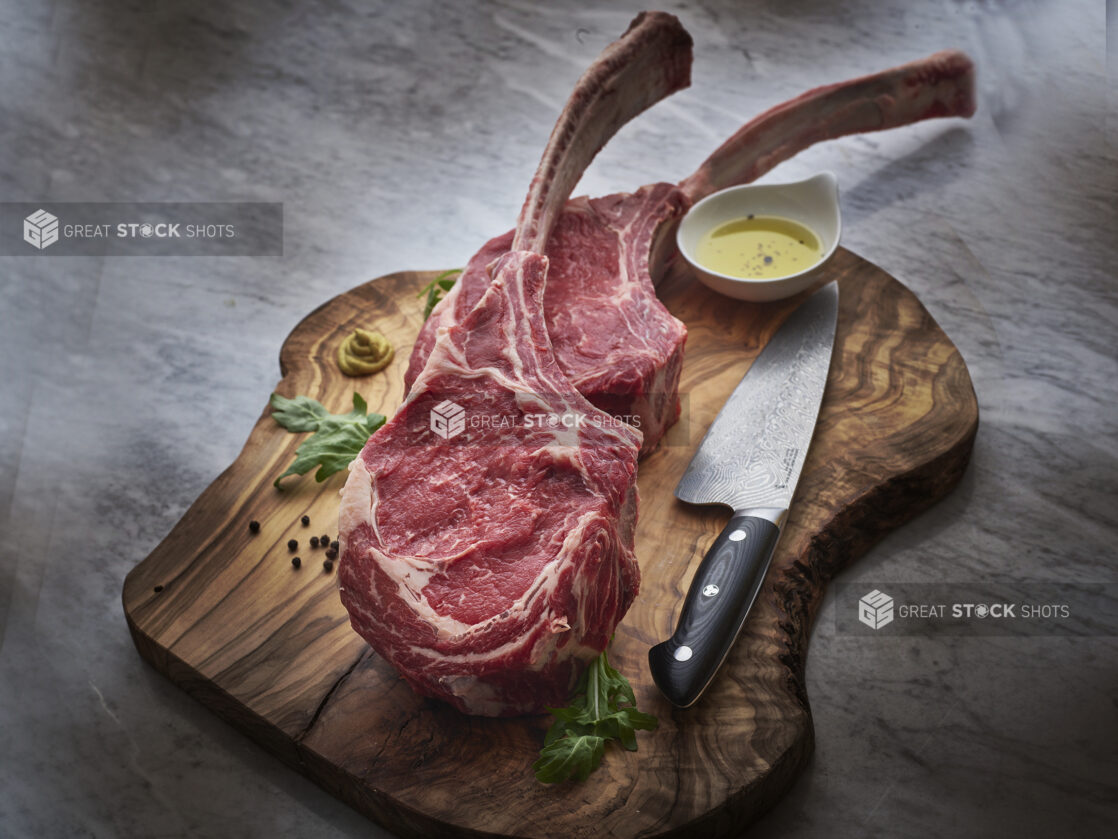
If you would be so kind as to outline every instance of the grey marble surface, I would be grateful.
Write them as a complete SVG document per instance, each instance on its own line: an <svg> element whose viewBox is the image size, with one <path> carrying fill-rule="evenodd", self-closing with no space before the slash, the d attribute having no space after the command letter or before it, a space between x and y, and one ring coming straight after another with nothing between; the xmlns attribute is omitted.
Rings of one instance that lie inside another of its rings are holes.
<svg viewBox="0 0 1118 839"><path fill-rule="evenodd" d="M459 266L486 237L510 227L553 120L578 73L639 9L636 3L307 3L100 2L5 0L0 8L0 201L275 201L285 205L284 256L262 259L0 257L0 835L14 837L385 836L383 832L222 723L141 661L128 638L120 602L121 582L237 453L278 378L277 349L296 321L330 296L395 269ZM795 179L829 167L842 181L846 246L888 270L916 292L966 356L983 413L972 466L952 497L886 539L840 576L843 581L1114 580L1118 370L1116 72L1103 2L668 2L697 40L694 85L625 127L588 171L578 191L601 194L686 175L745 118L809 87L892 65L950 45L967 49L980 65L980 111L970 122L942 121L813 147L771 173L769 180ZM813 760L790 793L749 832L753 837L1107 836L1118 818L1118 645L1113 638L837 637L830 602L816 624L807 671L818 742Z"/></svg>

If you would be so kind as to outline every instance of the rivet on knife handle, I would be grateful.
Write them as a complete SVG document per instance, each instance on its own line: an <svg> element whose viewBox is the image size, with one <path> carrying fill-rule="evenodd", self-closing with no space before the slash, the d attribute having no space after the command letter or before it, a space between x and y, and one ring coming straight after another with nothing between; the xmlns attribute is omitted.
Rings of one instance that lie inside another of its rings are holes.
<svg viewBox="0 0 1118 839"><path fill-rule="evenodd" d="M677 627L671 638L649 649L649 667L655 683L674 705L687 708L696 701L711 681L735 641L762 584L780 533L780 527L765 518L737 513L731 519L705 556L695 574L684 602Z"/></svg>

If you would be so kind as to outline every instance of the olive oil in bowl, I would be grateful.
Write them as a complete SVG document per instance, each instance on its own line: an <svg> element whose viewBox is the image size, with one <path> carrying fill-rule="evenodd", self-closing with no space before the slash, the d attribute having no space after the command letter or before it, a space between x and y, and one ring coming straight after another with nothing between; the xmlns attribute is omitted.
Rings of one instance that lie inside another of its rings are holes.
<svg viewBox="0 0 1118 839"><path fill-rule="evenodd" d="M723 223L700 237L695 253L695 259L707 269L723 274L744 279L770 279L799 273L817 264L823 256L819 237L807 227L793 220L777 216L752 214Z"/></svg>
<svg viewBox="0 0 1118 839"><path fill-rule="evenodd" d="M681 255L694 268L696 277L713 291L738 299L759 302L777 300L797 294L826 278L829 262L838 248L842 230L837 177L825 171L803 181L780 184L748 184L723 189L696 202L680 222L675 239Z"/></svg>

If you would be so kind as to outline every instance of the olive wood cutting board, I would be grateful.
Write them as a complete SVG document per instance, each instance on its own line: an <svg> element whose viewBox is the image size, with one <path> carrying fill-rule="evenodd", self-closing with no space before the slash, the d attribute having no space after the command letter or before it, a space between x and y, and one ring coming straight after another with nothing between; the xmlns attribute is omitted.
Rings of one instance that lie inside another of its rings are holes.
<svg viewBox="0 0 1118 839"><path fill-rule="evenodd" d="M639 596L615 635L610 661L632 681L640 708L659 717L660 729L638 734L639 752L608 747L603 766L582 784L540 785L531 772L549 718L470 718L437 701L419 698L352 630L321 551L309 548L309 536L335 533L341 473L319 484L309 475L272 487L305 436L284 431L264 411L236 461L203 493L158 547L127 576L123 606L139 654L197 699L324 788L398 834L408 836L629 837L734 835L778 800L808 760L814 737L804 673L810 630L828 579L882 536L951 491L965 469L977 428L979 410L962 356L911 292L880 269L842 248L825 270L840 282L841 298L836 344L820 418L785 531L761 593L730 657L697 706L675 710L657 693L646 667L647 649L670 635L690 576L730 514L724 508L687 506L672 491L708 425L768 339L804 296L768 304L746 304L715 295L679 267L659 288L660 297L689 328L682 382L684 416L659 449L640 463L640 513L636 549L643 577ZM321 305L297 326L281 348L279 393L316 397L332 411L347 411L356 388L377 412L391 416L401 400L403 371L422 318L418 293L435 272L401 272L370 281ZM341 375L335 363L336 346L356 326L381 330L398 350L385 372L357 380ZM294 570L286 542L297 538L303 567ZM249 520L261 522L259 534L250 533Z"/></svg>

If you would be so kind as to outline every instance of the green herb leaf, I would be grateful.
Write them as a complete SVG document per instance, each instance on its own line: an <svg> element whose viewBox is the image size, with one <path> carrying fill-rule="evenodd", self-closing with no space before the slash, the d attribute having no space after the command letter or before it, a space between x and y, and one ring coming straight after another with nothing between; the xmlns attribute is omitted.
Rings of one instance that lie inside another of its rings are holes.
<svg viewBox="0 0 1118 839"><path fill-rule="evenodd" d="M545 746L541 751L541 757L532 765L537 779L544 783L559 783L571 777L578 781L584 781L592 771L600 765L604 754L605 739L594 735L569 736Z"/></svg>
<svg viewBox="0 0 1118 839"><path fill-rule="evenodd" d="M572 778L579 781L585 780L600 764L604 754L605 742L617 739L625 749L637 750L636 730L654 730L659 725L656 717L635 709L635 699L630 683L610 665L605 651L588 666L575 689L575 696L570 705L563 708L548 708L556 720L546 734L540 757L533 765L537 779L544 783L556 783Z"/></svg>
<svg viewBox="0 0 1118 839"><path fill-rule="evenodd" d="M461 273L463 269L452 269L443 272L438 275L418 293L417 298L426 295L425 307L422 320L426 321L436 305L453 286L456 281L456 276Z"/></svg>
<svg viewBox="0 0 1118 839"><path fill-rule="evenodd" d="M288 399L277 394L272 395L273 418L281 425L291 431L314 431L313 435L297 447L295 461L273 484L279 488L281 480L290 475L302 475L317 467L316 481L321 482L337 472L344 470L359 453L370 436L386 422L385 416L378 414L367 414L367 402L357 393L353 393L353 410L345 414L334 415L318 402L305 396Z"/></svg>
<svg viewBox="0 0 1118 839"><path fill-rule="evenodd" d="M305 396L298 396L293 399L286 398L277 393L273 393L270 400L270 405L273 410L272 416L280 425L292 432L304 432L317 430L319 422L322 418L329 415L325 407L318 402Z"/></svg>

